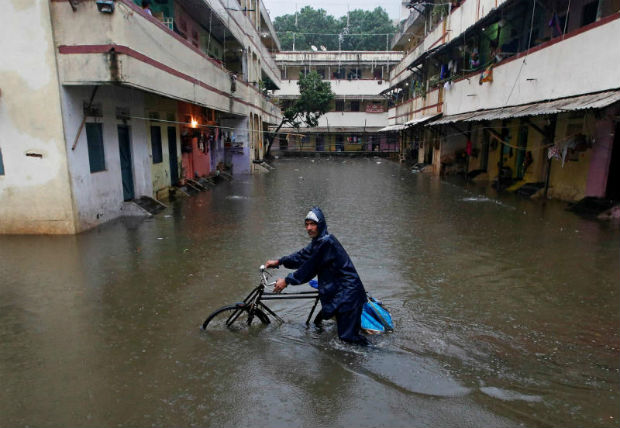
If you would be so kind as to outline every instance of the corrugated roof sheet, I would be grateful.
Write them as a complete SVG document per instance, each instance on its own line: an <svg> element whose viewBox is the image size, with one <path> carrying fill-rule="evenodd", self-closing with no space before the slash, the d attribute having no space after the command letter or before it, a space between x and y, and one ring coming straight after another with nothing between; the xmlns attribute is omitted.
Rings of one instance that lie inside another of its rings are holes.
<svg viewBox="0 0 620 428"><path fill-rule="evenodd" d="M461 122L480 121L532 116L555 114L570 111L589 109L598 109L606 107L616 102L620 101L620 89L560 99L549 101L509 107L476 111L454 115L446 116L432 122L427 126Z"/></svg>
<svg viewBox="0 0 620 428"><path fill-rule="evenodd" d="M403 124L409 127L425 123L426 122L441 115L443 113L437 113L439 114L429 115L423 116L415 118Z"/></svg>
<svg viewBox="0 0 620 428"><path fill-rule="evenodd" d="M398 124L394 125L391 125L383 128L378 131L378 132L382 132L399 131L405 128L405 125L403 124Z"/></svg>

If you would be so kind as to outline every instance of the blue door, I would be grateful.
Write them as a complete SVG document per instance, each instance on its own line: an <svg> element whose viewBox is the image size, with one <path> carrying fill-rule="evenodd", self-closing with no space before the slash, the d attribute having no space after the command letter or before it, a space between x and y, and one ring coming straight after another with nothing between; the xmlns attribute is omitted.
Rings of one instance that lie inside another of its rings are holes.
<svg viewBox="0 0 620 428"><path fill-rule="evenodd" d="M123 193L123 197L126 202L135 198L134 189L131 154L131 148L129 127L125 125L118 125L118 136L121 170Z"/></svg>
<svg viewBox="0 0 620 428"><path fill-rule="evenodd" d="M167 127L168 144L169 156L170 169L171 185L176 185L179 178L178 173L178 158L177 154L176 131L175 127Z"/></svg>

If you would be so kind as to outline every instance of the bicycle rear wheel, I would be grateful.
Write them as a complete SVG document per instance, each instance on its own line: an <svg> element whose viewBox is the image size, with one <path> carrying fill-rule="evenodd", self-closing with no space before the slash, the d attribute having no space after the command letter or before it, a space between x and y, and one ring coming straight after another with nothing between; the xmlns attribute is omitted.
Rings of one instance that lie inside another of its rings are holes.
<svg viewBox="0 0 620 428"><path fill-rule="evenodd" d="M256 318L263 324L269 324L270 322L269 318L260 308L255 308L252 312L249 305L241 304L226 305L211 313L204 322L202 327L205 331L207 327L211 330L227 328L235 330L247 329ZM253 312L253 317L250 313Z"/></svg>

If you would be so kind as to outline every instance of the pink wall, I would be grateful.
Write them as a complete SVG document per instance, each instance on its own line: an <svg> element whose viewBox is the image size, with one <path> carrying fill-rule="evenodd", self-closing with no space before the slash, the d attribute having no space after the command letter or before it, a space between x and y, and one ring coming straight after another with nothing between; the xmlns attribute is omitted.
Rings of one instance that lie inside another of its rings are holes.
<svg viewBox="0 0 620 428"><path fill-rule="evenodd" d="M198 142L198 138L195 137L191 139L192 151L191 153L182 153L182 163L184 174L184 178L188 178L193 179L197 176L201 177L209 175L210 171L210 165L211 161L208 141L205 145L207 149L205 154L199 147Z"/></svg>

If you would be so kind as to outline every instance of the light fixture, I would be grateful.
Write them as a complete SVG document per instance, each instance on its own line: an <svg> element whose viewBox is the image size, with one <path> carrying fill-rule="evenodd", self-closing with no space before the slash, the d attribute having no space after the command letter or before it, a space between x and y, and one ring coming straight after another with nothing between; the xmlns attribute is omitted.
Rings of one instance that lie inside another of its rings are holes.
<svg viewBox="0 0 620 428"><path fill-rule="evenodd" d="M198 123L197 123L196 119L192 118L191 121L191 126L192 128L196 128Z"/></svg>
<svg viewBox="0 0 620 428"><path fill-rule="evenodd" d="M115 5L114 4L114 0L96 0L97 7L99 12L103 13L107 13L109 14L113 13Z"/></svg>

